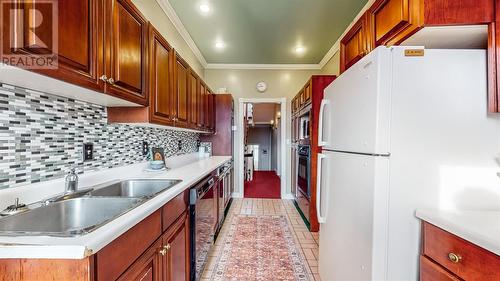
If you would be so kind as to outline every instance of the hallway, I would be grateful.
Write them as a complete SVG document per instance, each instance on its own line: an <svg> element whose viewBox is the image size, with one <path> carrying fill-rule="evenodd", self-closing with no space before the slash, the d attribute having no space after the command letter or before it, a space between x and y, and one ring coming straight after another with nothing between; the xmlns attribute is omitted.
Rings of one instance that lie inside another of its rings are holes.
<svg viewBox="0 0 500 281"><path fill-rule="evenodd" d="M215 244L209 255L209 259L202 276L202 281L242 280L251 281L283 280L298 281L320 281L318 273L318 257L319 237L318 233L310 233L304 224L292 201L275 199L248 199L234 199L226 219ZM279 222L273 226L270 222ZM241 276L246 276L243 280Z"/></svg>
<svg viewBox="0 0 500 281"><path fill-rule="evenodd" d="M244 198L255 198L276 199L281 199L280 190L280 177L278 177L275 171L254 171L252 181L245 181L244 192Z"/></svg>

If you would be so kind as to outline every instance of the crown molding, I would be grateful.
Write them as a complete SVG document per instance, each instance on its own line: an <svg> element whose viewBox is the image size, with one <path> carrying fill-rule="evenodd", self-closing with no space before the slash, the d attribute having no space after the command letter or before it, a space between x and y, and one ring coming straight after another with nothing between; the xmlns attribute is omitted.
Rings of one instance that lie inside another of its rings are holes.
<svg viewBox="0 0 500 281"><path fill-rule="evenodd" d="M213 63L209 63L204 69L218 69L241 70L317 70L321 69L320 64L231 64Z"/></svg>
<svg viewBox="0 0 500 281"><path fill-rule="evenodd" d="M204 69L216 69L221 70L225 69L232 70L321 70L331 59L336 53L340 51L340 41L352 27L372 5L376 0L369 0L329 50L318 64L236 64L214 63L208 63L178 16L168 0L156 0L165 13L172 22L174 26L188 45Z"/></svg>
<svg viewBox="0 0 500 281"><path fill-rule="evenodd" d="M184 40L185 40L187 44L194 54L204 69L208 65L206 60L199 49L187 30L180 19L168 0L155 0L160 6L164 12L171 21L176 29Z"/></svg>

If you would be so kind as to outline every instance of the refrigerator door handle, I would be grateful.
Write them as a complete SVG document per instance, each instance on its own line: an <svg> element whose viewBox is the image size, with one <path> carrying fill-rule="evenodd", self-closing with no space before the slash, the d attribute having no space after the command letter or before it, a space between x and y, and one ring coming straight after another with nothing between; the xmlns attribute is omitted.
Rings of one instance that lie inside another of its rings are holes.
<svg viewBox="0 0 500 281"><path fill-rule="evenodd" d="M323 140L323 123L324 107L329 104L330 101L325 99L322 99L319 112L319 124L318 129L319 127L318 134L318 146L324 146L328 145L328 142Z"/></svg>
<svg viewBox="0 0 500 281"><path fill-rule="evenodd" d="M326 221L326 217L321 216L321 192L322 172L322 160L326 158L326 154L318 153L317 173L316 198L316 208L318 220L319 223L325 223Z"/></svg>

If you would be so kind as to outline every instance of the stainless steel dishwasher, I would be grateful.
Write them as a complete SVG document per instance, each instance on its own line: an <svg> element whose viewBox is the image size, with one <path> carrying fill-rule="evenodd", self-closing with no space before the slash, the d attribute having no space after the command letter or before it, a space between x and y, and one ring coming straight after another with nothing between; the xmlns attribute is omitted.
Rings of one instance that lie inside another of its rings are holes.
<svg viewBox="0 0 500 281"><path fill-rule="evenodd" d="M191 254L190 281L198 281L200 278L207 261L209 252L214 242L215 232L217 224L217 211L216 206L217 194L214 194L214 187L216 183L215 174L211 174L199 182L192 188L190 190L190 240Z"/></svg>

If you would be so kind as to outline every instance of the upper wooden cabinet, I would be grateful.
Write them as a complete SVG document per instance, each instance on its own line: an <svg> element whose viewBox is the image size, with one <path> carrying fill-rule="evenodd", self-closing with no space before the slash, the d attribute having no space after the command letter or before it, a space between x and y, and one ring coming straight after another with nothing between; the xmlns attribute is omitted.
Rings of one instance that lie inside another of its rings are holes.
<svg viewBox="0 0 500 281"><path fill-rule="evenodd" d="M360 18L341 40L340 45L340 71L342 72L358 61L364 56L371 50L368 41L368 24L366 14Z"/></svg>
<svg viewBox="0 0 500 281"><path fill-rule="evenodd" d="M340 71L343 72L376 47L383 45L389 46L401 44L417 32L426 27L439 26L491 24L494 20L495 0L376 0L361 18L352 27L341 40L340 47L341 56Z"/></svg>
<svg viewBox="0 0 500 281"><path fill-rule="evenodd" d="M413 33L419 29L422 23L422 9L420 9L421 0L377 0L367 12L367 20L369 25L372 29L369 38L371 46L388 45L398 44L409 35Z"/></svg>
<svg viewBox="0 0 500 281"><path fill-rule="evenodd" d="M196 73L192 70L190 70L188 83L189 87L188 91L190 100L189 105L190 106L189 111L189 119L190 127L196 129L199 123L200 114L199 111L200 84L199 78Z"/></svg>
<svg viewBox="0 0 500 281"><path fill-rule="evenodd" d="M176 53L174 77L175 85L172 98L173 105L172 110L172 114L176 123L176 126L184 127L188 127L189 116L188 113L190 109L189 102L190 100L188 95L189 93L189 65Z"/></svg>
<svg viewBox="0 0 500 281"><path fill-rule="evenodd" d="M125 0L109 0L107 3L106 15L112 15L107 17L105 39L106 37L106 66L105 77L102 78L106 80L106 92L117 97L121 97L139 104L147 105L148 101L147 88L147 68L148 64L147 60L148 54L147 48L148 28L147 22L136 7L129 1Z"/></svg>
<svg viewBox="0 0 500 281"><path fill-rule="evenodd" d="M37 5L48 1L29 1L10 1L13 8L18 8L19 13L10 13L9 9L3 9L3 25L10 26L12 32L27 40L16 41L2 40L4 54L56 54L58 65L56 69L36 69L32 71L98 91L103 91L105 85L99 78L103 71L103 39L100 35L103 31L102 14L103 0L57 1L58 20L57 25L58 34L57 39L57 48L53 44L53 37L51 21L39 19L38 17L48 17L52 12L47 10L50 6ZM42 22L42 27L34 29L25 24L11 25L10 22ZM3 28L2 38L10 38L9 28ZM42 13L28 13L30 8L42 9ZM39 39L43 42L46 48L41 48Z"/></svg>
<svg viewBox="0 0 500 281"><path fill-rule="evenodd" d="M173 91L173 85L172 76L173 68L172 64L173 58L173 49L158 31L150 24L149 31L149 37L150 41L149 46L150 68L149 72L150 86L150 111L152 121L161 124L173 124L174 120L174 116L172 114L172 107L173 103L171 95Z"/></svg>
<svg viewBox="0 0 500 281"><path fill-rule="evenodd" d="M204 82L202 80L200 83L199 100L198 98L199 104L198 103L199 108L198 111L199 109L198 127L203 128L206 124L205 120L207 117L206 106L205 108L206 101L205 97L206 97L207 88Z"/></svg>

